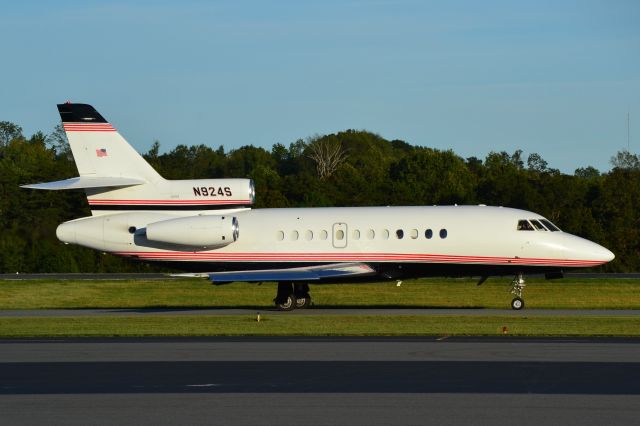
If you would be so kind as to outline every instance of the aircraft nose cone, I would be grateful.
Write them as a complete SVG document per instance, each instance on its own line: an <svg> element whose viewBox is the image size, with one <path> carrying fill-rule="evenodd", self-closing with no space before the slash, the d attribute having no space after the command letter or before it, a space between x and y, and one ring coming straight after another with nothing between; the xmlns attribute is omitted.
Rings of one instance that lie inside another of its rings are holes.
<svg viewBox="0 0 640 426"><path fill-rule="evenodd" d="M615 259L615 254L606 248L597 244L593 243L598 247L598 257L605 262L609 262Z"/></svg>
<svg viewBox="0 0 640 426"><path fill-rule="evenodd" d="M607 263L613 260L615 257L614 253L602 246L588 240L584 240L588 242L584 250L585 256L586 259L590 259L602 262L603 263Z"/></svg>
<svg viewBox="0 0 640 426"><path fill-rule="evenodd" d="M610 250L594 242L572 235L567 235L566 245L568 257L571 259L580 260L603 263L607 263L613 260L616 256Z"/></svg>

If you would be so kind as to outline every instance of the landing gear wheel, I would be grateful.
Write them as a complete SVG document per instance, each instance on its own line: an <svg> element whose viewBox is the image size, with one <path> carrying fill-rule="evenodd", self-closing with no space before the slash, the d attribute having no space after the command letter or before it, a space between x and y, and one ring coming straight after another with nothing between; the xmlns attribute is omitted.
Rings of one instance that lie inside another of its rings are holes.
<svg viewBox="0 0 640 426"><path fill-rule="evenodd" d="M290 311L296 309L296 298L294 292L294 287L292 283L288 282L279 282L278 284L276 297L274 300L277 309L283 311Z"/></svg>
<svg viewBox="0 0 640 426"><path fill-rule="evenodd" d="M275 302L276 308L281 311L291 311L295 309L297 305L295 295L291 294L285 297L285 299L281 301L277 300Z"/></svg>
<svg viewBox="0 0 640 426"><path fill-rule="evenodd" d="M511 301L511 306L513 310L520 310L524 308L523 291L525 286L525 281L522 273L518 273L514 278L511 283L511 287L510 292L516 297Z"/></svg>
<svg viewBox="0 0 640 426"><path fill-rule="evenodd" d="M511 301L511 306L513 310L519 310L523 309L524 305L524 300L518 296Z"/></svg>
<svg viewBox="0 0 640 426"><path fill-rule="evenodd" d="M311 299L310 294L306 293L301 295L296 295L296 309L304 309L308 308L311 304Z"/></svg>
<svg viewBox="0 0 640 426"><path fill-rule="evenodd" d="M304 309L309 307L311 303L311 298L309 292L309 285L306 283L302 283L298 282L293 284L293 290L296 300L296 309Z"/></svg>

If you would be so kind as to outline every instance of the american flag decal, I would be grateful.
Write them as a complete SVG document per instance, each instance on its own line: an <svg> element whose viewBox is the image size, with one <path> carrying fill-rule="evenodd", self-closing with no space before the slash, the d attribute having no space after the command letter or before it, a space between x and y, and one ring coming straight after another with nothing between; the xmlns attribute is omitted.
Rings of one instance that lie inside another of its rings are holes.
<svg viewBox="0 0 640 426"><path fill-rule="evenodd" d="M103 148L99 149L96 149L96 153L97 157L106 157L107 155L107 150Z"/></svg>

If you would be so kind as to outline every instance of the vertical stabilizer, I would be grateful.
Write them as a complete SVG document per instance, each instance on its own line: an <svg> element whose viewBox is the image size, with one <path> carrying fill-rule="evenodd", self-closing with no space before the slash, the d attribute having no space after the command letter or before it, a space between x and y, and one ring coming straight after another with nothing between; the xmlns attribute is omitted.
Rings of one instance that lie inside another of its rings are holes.
<svg viewBox="0 0 640 426"><path fill-rule="evenodd" d="M25 188L49 190L84 189L93 215L106 215L127 212L167 212L173 215L195 215L207 213L217 213L249 208L255 201L255 192L253 182L249 179L211 179L165 180L143 158L116 130L111 124L90 105L66 103L57 105L63 124L80 176L60 181L23 185Z"/></svg>
<svg viewBox="0 0 640 426"><path fill-rule="evenodd" d="M117 131L111 124L90 105L84 104L65 103L57 105L63 124L80 176L103 177L116 177L137 178L153 183L163 179L144 159Z"/></svg>

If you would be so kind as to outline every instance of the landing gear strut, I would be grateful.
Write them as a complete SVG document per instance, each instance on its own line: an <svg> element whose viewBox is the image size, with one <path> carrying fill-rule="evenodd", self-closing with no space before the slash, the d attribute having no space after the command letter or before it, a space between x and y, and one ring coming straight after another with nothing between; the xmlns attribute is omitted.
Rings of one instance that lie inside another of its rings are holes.
<svg viewBox="0 0 640 426"><path fill-rule="evenodd" d="M524 308L523 291L525 286L525 282L522 273L518 273L514 278L511 284L510 292L516 297L511 301L511 305L512 309L516 310L520 310Z"/></svg>
<svg viewBox="0 0 640 426"><path fill-rule="evenodd" d="M274 300L277 309L283 311L290 311L296 309L303 309L309 307L311 304L311 297L309 293L309 284L303 283L279 282L278 285L276 298Z"/></svg>

